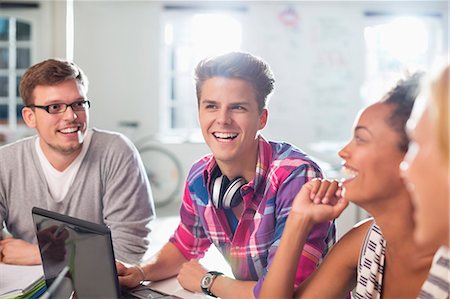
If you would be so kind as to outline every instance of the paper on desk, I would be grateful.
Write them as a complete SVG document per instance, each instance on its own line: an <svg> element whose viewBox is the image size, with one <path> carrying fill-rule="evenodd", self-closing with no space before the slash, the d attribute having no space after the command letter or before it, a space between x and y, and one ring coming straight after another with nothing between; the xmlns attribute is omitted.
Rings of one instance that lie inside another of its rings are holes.
<svg viewBox="0 0 450 299"><path fill-rule="evenodd" d="M175 277L155 282L150 282L149 286L153 289L160 291L164 293L172 295L186 299L202 299L209 298L208 296L202 293L193 293L184 289L179 283Z"/></svg>
<svg viewBox="0 0 450 299"><path fill-rule="evenodd" d="M5 298L9 297L14 294L22 294L27 292L31 288L32 288L41 281L43 280L43 269L41 265L32 266L28 266L12 265L0 263L0 298Z"/></svg>

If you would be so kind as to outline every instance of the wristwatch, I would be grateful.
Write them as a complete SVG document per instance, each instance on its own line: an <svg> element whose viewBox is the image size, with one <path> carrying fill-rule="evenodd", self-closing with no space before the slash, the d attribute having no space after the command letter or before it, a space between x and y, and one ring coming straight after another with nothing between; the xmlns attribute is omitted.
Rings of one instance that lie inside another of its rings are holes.
<svg viewBox="0 0 450 299"><path fill-rule="evenodd" d="M215 271L209 271L202 277L200 285L203 292L204 293L207 295L212 296L217 298L217 296L213 294L210 290L210 288L212 285L214 281L218 276L223 275L223 273Z"/></svg>

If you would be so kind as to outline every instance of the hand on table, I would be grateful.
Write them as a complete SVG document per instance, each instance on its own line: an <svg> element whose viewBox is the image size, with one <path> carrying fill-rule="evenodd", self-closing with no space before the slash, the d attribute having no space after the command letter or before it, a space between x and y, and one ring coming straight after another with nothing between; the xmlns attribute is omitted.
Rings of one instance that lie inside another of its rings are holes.
<svg viewBox="0 0 450 299"><path fill-rule="evenodd" d="M183 288L192 292L202 292L200 285L203 276L209 271L201 265L197 260L193 259L183 264L178 274L177 278L180 284Z"/></svg>
<svg viewBox="0 0 450 299"><path fill-rule="evenodd" d="M116 266L118 277L119 283L120 285L125 287L132 288L138 286L143 279L142 273L141 272L136 266L130 265L126 265L122 262L118 261L116 261Z"/></svg>
<svg viewBox="0 0 450 299"><path fill-rule="evenodd" d="M36 265L41 264L41 259L39 250L38 245L32 244L20 239L11 238L7 238L0 241L0 261L4 263L10 264L23 265Z"/></svg>

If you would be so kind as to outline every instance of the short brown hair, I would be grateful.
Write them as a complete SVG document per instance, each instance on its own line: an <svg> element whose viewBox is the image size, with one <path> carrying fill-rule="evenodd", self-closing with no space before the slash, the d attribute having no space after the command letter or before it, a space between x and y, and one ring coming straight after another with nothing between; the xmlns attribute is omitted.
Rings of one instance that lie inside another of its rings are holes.
<svg viewBox="0 0 450 299"><path fill-rule="evenodd" d="M273 91L275 79L272 72L268 64L261 59L248 53L240 52L232 52L227 54L205 59L199 62L195 70L196 91L197 95L198 105L200 101L202 88L205 81L213 77L222 77L234 79L241 79L251 83L255 91L257 101L260 112L265 108L266 108L268 95Z"/></svg>
<svg viewBox="0 0 450 299"><path fill-rule="evenodd" d="M48 59L32 66L28 69L22 77L20 84L19 91L25 106L28 106L34 102L33 95L34 90L38 85L49 86L58 84L65 81L75 79L82 85L87 93L88 86L88 79L81 69L75 64L66 60L56 59Z"/></svg>

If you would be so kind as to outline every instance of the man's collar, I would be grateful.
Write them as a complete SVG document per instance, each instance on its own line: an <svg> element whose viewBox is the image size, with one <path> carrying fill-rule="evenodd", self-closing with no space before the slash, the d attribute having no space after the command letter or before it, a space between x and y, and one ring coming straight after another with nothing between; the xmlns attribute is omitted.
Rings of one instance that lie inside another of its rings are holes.
<svg viewBox="0 0 450 299"><path fill-rule="evenodd" d="M255 168L255 176L253 181L249 182L249 186L250 186L257 190L260 183L265 181L265 177L267 176L267 172L271 161L272 151L270 143L260 134L258 137L258 157L257 162ZM218 167L217 162L212 154L211 158L206 167L203 176L205 185L208 186L212 174L216 167Z"/></svg>

